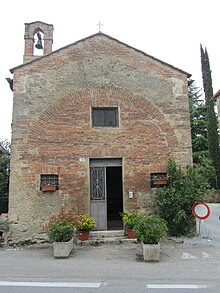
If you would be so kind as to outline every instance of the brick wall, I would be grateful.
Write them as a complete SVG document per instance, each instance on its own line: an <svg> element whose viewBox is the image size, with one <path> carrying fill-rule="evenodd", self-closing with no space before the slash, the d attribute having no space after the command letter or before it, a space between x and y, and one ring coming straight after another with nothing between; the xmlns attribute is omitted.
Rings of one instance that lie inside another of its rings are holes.
<svg viewBox="0 0 220 293"><path fill-rule="evenodd" d="M110 38L101 34L66 47L36 61L14 70L14 95L10 192L10 199L9 216L12 223L11 230L13 241L41 238L41 228L51 214L57 212L61 205L71 208L80 213L89 213L89 158L123 158L123 176L124 210L131 210L136 209L140 211L148 210L154 193L150 187L150 173L159 172L166 172L167 157L174 157L179 165L184 166L191 162L191 144L187 89L187 75L178 70ZM119 107L119 128L92 128L91 110L93 106L112 107ZM40 174L47 172L60 175L60 190L53 193L43 194L39 189L39 182ZM131 188L134 192L134 199L128 199L126 195ZM80 158L85 158L84 162L80 162Z"/></svg>
<svg viewBox="0 0 220 293"><path fill-rule="evenodd" d="M40 57L33 54L34 52L34 45L35 47L34 40L34 36L36 32L40 30L43 34L43 38L42 42L43 46L43 56L52 52L53 36L53 25L44 23L39 21L34 22L30 23L25 23L25 33L24 37L25 41L24 50L23 63L27 63Z"/></svg>

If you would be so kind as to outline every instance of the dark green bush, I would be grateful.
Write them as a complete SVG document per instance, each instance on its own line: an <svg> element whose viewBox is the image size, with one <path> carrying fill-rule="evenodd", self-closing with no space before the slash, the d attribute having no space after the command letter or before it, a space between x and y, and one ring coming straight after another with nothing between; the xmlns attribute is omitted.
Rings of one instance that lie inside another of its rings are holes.
<svg viewBox="0 0 220 293"><path fill-rule="evenodd" d="M162 239L166 237L167 231L166 221L154 215L150 215L148 216L138 216L138 217L134 226L134 231L138 242L142 242L145 244L156 244Z"/></svg>
<svg viewBox="0 0 220 293"><path fill-rule="evenodd" d="M65 242L69 241L73 237L74 229L74 225L64 222L54 222L52 223L51 223L47 233L49 241L54 242Z"/></svg>
<svg viewBox="0 0 220 293"><path fill-rule="evenodd" d="M159 216L166 220L168 227L168 231L171 236L178 236L185 235L189 234L192 230L193 225L194 221L194 217L192 213L192 207L195 202L199 201L203 201L204 195L209 189L209 185L205 176L199 172L199 169L190 165L186 169L186 174L179 168L177 168L175 161L169 158L167 167L169 180L170 182L168 187L158 188L156 192L156 205L158 209Z"/></svg>

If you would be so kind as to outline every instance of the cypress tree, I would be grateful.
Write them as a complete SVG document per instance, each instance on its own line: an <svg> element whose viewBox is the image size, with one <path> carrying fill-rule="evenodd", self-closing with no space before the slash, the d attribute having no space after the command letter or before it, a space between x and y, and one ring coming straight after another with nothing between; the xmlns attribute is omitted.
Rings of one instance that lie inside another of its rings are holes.
<svg viewBox="0 0 220 293"><path fill-rule="evenodd" d="M204 51L202 45L200 45L201 57L201 67L202 71L203 87L204 91L207 110L207 130L208 148L211 160L213 161L213 163L216 173L217 178L220 180L220 150L218 136L218 124L216 114L214 108L214 103L212 99L213 95L212 80L210 66L208 53L206 47Z"/></svg>
<svg viewBox="0 0 220 293"><path fill-rule="evenodd" d="M195 85L195 81L189 78L188 83L188 91L189 101L190 115L191 133L192 141L193 159L193 163L203 163L203 160L209 158L208 146L207 133L207 122L206 107L204 99L202 98L202 94L201 89L200 89Z"/></svg>

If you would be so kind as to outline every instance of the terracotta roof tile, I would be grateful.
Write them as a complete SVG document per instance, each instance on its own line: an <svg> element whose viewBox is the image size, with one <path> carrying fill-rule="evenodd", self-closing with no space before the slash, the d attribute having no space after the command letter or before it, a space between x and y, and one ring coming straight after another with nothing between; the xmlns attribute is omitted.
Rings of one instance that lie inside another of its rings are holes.
<svg viewBox="0 0 220 293"><path fill-rule="evenodd" d="M217 100L217 99L220 95L220 90L218 90L216 94L212 97L212 100Z"/></svg>

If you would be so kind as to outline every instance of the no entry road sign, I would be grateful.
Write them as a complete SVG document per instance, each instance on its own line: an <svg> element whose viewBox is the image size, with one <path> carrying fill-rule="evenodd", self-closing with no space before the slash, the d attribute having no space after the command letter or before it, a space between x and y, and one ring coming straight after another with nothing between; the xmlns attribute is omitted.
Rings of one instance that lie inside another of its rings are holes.
<svg viewBox="0 0 220 293"><path fill-rule="evenodd" d="M199 219L202 220L204 220L209 217L210 213L210 209L208 205L206 203L202 202L196 202L193 206L192 211L194 216Z"/></svg>

